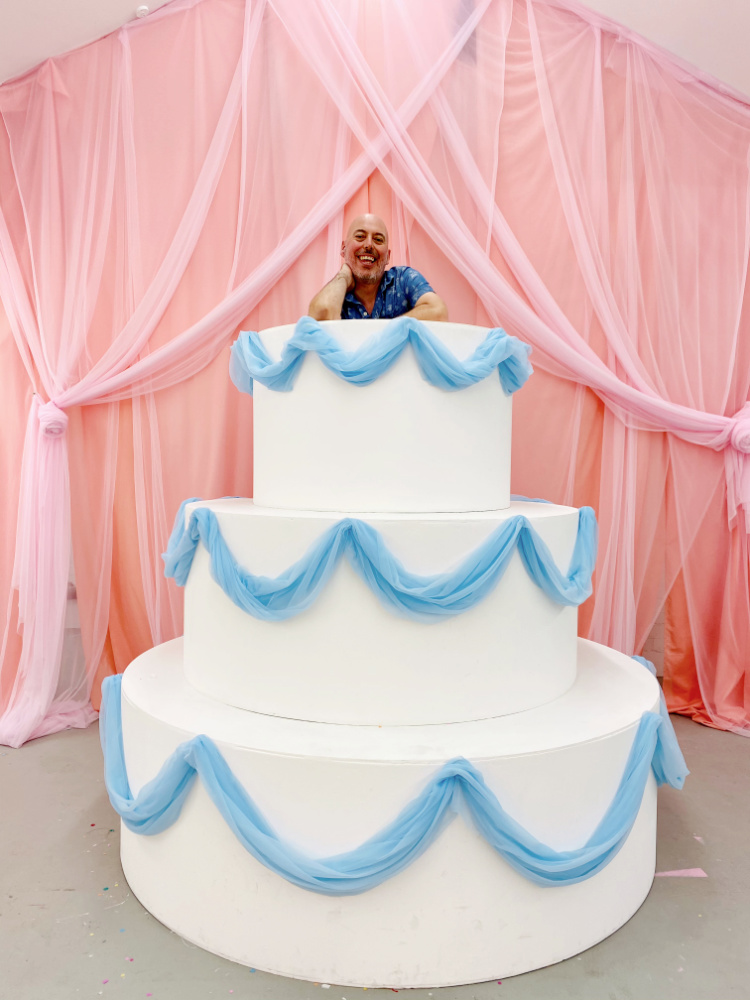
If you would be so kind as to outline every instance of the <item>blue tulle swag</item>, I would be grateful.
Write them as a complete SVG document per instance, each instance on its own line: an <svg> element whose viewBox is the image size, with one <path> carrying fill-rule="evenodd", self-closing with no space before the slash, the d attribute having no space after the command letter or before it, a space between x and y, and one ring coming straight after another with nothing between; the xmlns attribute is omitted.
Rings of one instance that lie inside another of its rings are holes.
<svg viewBox="0 0 750 1000"><path fill-rule="evenodd" d="M642 715L618 789L602 820L582 848L557 852L538 841L507 814L485 782L480 771L463 757L447 762L395 819L355 850L327 858L312 858L278 836L235 776L212 740L202 734L179 745L155 777L133 797L124 760L121 711L121 676L107 678L103 685L100 730L105 763L105 782L111 803L131 831L146 835L160 834L176 821L197 774L215 805L245 848L261 863L298 887L328 895L350 895L367 891L400 872L423 853L457 811L470 820L492 848L524 877L543 886L569 885L587 879L605 867L622 847L636 819L650 769L659 784L667 782L680 789L687 773L669 717L650 712Z"/></svg>
<svg viewBox="0 0 750 1000"><path fill-rule="evenodd" d="M522 514L507 519L455 569L431 576L419 576L410 572L389 552L380 533L364 521L346 517L322 534L300 559L276 578L257 576L237 563L224 541L215 513L207 507L195 507L186 520L185 505L196 502L194 498L182 502L164 558L166 575L182 586L186 583L198 543L202 542L209 554L212 576L233 603L253 616L266 621L282 621L301 613L315 601L344 555L386 608L403 617L429 622L465 612L484 598L498 583L516 549L530 577L556 603L576 607L591 594L591 578L596 559L597 525L592 508L580 508L576 544L567 574L559 570L547 546Z"/></svg>
<svg viewBox="0 0 750 1000"><path fill-rule="evenodd" d="M347 351L318 321L304 316L297 322L294 333L284 346L279 361L272 361L258 333L243 331L232 347L230 359L230 379L239 390L251 394L256 380L269 389L285 392L291 391L307 352L315 352L328 369L343 380L356 385L367 385L389 369L408 345L413 350L423 378L436 387L450 391L459 390L483 380L497 370L505 394L511 394L522 387L533 371L528 359L531 347L497 328L490 331L471 356L461 361L423 324L411 317L403 316L392 321L355 350Z"/></svg>
<svg viewBox="0 0 750 1000"><path fill-rule="evenodd" d="M659 714L664 724L660 732L660 742L659 752L655 757L653 764L654 772L660 784L667 782L681 789L684 783L684 779L689 773L686 763L679 746L671 721L663 692L660 686L660 697ZM632 658L648 669L655 678L656 670L654 664L646 658L636 655ZM676 784L669 776L682 774L682 779ZM665 733L670 734L669 738L661 736Z"/></svg>

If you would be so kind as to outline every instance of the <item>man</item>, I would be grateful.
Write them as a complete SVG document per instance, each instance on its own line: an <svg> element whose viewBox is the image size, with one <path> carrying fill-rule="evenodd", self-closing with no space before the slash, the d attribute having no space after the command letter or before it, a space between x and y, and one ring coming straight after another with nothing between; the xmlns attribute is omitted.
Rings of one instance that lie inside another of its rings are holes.
<svg viewBox="0 0 750 1000"><path fill-rule="evenodd" d="M341 246L342 266L340 271L311 301L308 312L316 320L371 318L391 318L402 315L409 315L421 320L448 320L448 313L444 303L421 274L413 268L396 266L386 270L390 257L387 229L382 219L372 214L365 214L354 219Z"/></svg>

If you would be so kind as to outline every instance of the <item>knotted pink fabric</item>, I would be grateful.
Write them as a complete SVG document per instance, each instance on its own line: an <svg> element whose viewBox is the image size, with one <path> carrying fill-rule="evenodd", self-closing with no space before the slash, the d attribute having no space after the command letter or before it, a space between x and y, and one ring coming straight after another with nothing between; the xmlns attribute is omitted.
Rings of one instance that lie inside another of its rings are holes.
<svg viewBox="0 0 750 1000"><path fill-rule="evenodd" d="M54 400L49 402L39 405L38 412L38 418L43 433L48 436L52 437L56 437L65 433L68 425L68 415L54 403Z"/></svg>
<svg viewBox="0 0 750 1000"><path fill-rule="evenodd" d="M732 419L732 426L730 440L731 447L736 451L744 455L750 454L750 402L747 402L742 408Z"/></svg>
<svg viewBox="0 0 750 1000"><path fill-rule="evenodd" d="M452 320L505 328L533 344L536 375L514 403L514 490L597 509L602 532L596 598L580 615L583 633L628 652L639 651L675 580L684 580L686 610L672 630L686 637L673 662L696 665L673 705L740 733L750 729L744 621L750 618L746 525L736 512L748 503L745 402L750 394L750 335L745 294L750 225L750 111L745 100L570 0L489 0L435 5L434 0L309 0L176 0L145 19L0 88L0 271L2 371L55 402L42 404L12 386L13 418L0 421L4 452L13 457L7 493L19 519L0 533L0 586L9 599L0 670L0 741L14 743L92 718L88 700L97 672L123 668L134 654L181 631L181 599L161 576L160 559L174 511L185 495L251 494L251 405L228 388L225 354L238 326L258 329L295 320L336 268L344 218L372 208L390 221L393 262L418 266L448 302ZM61 670L71 529L86 667Z"/></svg>
<svg viewBox="0 0 750 1000"><path fill-rule="evenodd" d="M728 443L725 452L725 458L727 489L727 505L730 525L734 527L740 507L744 510L746 531L750 533L750 401L738 411L732 419Z"/></svg>

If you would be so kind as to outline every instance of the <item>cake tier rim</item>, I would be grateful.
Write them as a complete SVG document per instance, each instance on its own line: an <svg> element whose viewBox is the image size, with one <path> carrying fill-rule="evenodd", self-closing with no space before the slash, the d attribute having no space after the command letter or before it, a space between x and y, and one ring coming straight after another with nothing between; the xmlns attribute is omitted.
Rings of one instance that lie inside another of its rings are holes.
<svg viewBox="0 0 750 1000"><path fill-rule="evenodd" d="M495 758L547 753L596 742L637 726L644 711L658 711L660 697L659 684L649 671L627 655L587 639L578 638L578 668L575 684L558 699L525 711L486 719L463 722L395 726L357 725L284 718L235 707L208 696L188 683L182 669L182 636L145 651L130 664L123 675L122 696L132 707L191 737L200 733L222 745L252 752L378 764L440 764L459 755L477 762ZM602 712L603 694L608 694L607 712ZM616 678L620 691L612 693L612 677Z"/></svg>
<svg viewBox="0 0 750 1000"><path fill-rule="evenodd" d="M530 500L511 500L509 507L464 511L357 511L333 509L303 508L289 508L257 504L252 497L221 497L210 499L197 499L186 504L185 513L187 520L190 511L199 507L209 508L216 513L238 514L252 516L300 517L306 519L346 519L383 522L398 521L417 522L421 521L455 523L463 520L472 521L492 520L503 521L522 514L530 520L538 518L549 518L577 513L583 508L542 501Z"/></svg>
<svg viewBox="0 0 750 1000"><path fill-rule="evenodd" d="M333 326L344 331L363 332L369 332L374 333L390 324L400 317L366 317L368 318L316 320L319 325L325 328ZM445 321L420 319L419 322L435 333L447 328L454 330L471 330L475 335L478 330L487 333L499 327L489 325L454 322L450 320ZM279 336L278 331L287 330L295 331L298 321L266 327L253 332L262 339L267 335Z"/></svg>

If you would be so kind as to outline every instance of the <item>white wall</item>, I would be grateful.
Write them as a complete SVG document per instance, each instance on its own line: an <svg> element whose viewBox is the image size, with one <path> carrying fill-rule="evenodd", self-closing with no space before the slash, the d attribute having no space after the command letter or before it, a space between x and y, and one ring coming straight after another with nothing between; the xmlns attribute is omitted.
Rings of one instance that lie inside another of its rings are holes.
<svg viewBox="0 0 750 1000"><path fill-rule="evenodd" d="M63 0L0 0L0 83L19 76L51 57L60 55L98 39L136 18L136 8L145 3L152 12L169 0Z"/></svg>
<svg viewBox="0 0 750 1000"><path fill-rule="evenodd" d="M584 0L586 6L626 26L746 95L750 95L750 59L747 54L750 43L750 0Z"/></svg>

